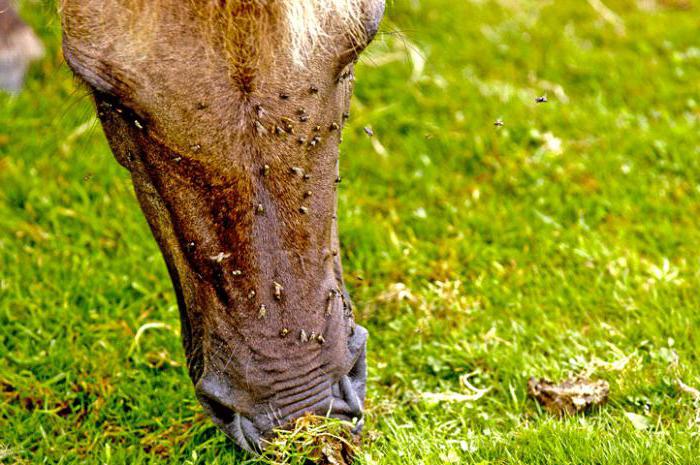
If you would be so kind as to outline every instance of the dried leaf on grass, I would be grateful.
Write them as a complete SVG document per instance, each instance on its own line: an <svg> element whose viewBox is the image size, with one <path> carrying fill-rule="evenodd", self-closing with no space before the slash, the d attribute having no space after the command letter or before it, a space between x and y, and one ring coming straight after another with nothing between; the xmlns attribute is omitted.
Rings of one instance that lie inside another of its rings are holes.
<svg viewBox="0 0 700 465"><path fill-rule="evenodd" d="M14 455L14 451L7 446L2 443L0 443L0 461L11 457Z"/></svg>
<svg viewBox="0 0 700 465"><path fill-rule="evenodd" d="M635 429L639 431L643 431L648 429L651 425L651 419L645 416L631 412L624 412L626 417L632 424Z"/></svg>
<svg viewBox="0 0 700 465"><path fill-rule="evenodd" d="M700 401L700 390L699 390L684 383L679 379L678 378L677 383L679 388L682 392L691 396L694 401Z"/></svg>
<svg viewBox="0 0 700 465"><path fill-rule="evenodd" d="M680 391L685 394L692 398L695 412L695 418L691 422L696 428L700 426L700 390L686 384L678 378L677 380L677 384Z"/></svg>
<svg viewBox="0 0 700 465"><path fill-rule="evenodd" d="M399 302L405 300L409 302L415 302L416 299L411 290L405 284L400 282L396 282L388 286L387 290L381 294L377 296L376 301L384 303L395 302Z"/></svg>
<svg viewBox="0 0 700 465"><path fill-rule="evenodd" d="M471 393L470 394L466 394L451 392L444 392L440 393L428 392L422 393L421 396L424 400L431 402L472 402L481 398L491 390L491 386L485 389L480 389L472 385L469 380L469 374L460 377L460 381L464 387L468 389Z"/></svg>
<svg viewBox="0 0 700 465"><path fill-rule="evenodd" d="M558 385L543 378L539 379L532 377L528 382L528 393L533 397L550 413L561 416L572 415L588 411L592 407L600 405L607 401L609 390L609 384L603 380L595 381L583 378L574 378L566 380Z"/></svg>

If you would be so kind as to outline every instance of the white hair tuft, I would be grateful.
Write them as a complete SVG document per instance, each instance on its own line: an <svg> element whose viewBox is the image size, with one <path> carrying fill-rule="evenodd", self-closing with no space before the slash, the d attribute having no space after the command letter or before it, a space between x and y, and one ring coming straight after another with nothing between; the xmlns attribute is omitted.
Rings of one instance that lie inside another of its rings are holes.
<svg viewBox="0 0 700 465"><path fill-rule="evenodd" d="M327 28L330 18L335 24L339 24L351 35L358 35L362 33L361 18L361 0L285 0L282 7L288 42L290 46L293 61L298 64L303 64L315 48L322 46L323 39L329 34Z"/></svg>

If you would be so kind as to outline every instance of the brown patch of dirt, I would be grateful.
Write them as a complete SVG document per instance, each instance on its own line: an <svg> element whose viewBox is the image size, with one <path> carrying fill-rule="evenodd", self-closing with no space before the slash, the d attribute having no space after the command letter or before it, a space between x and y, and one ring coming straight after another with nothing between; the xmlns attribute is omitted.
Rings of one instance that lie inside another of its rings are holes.
<svg viewBox="0 0 700 465"><path fill-rule="evenodd" d="M543 378L539 379L532 377L528 382L528 393L551 414L562 416L587 412L593 407L601 405L606 402L609 394L609 384L603 380L591 380L583 378L571 378L557 385Z"/></svg>

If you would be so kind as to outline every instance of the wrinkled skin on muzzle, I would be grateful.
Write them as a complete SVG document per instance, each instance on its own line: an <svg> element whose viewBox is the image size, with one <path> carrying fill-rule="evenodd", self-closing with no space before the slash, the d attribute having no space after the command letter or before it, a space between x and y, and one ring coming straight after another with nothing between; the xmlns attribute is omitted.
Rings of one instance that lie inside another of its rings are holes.
<svg viewBox="0 0 700 465"><path fill-rule="evenodd" d="M336 221L336 191L338 184L338 147L352 89L354 59L374 34L383 11L383 2L368 1L363 11L366 35L362 40L338 33L303 66L296 66L281 54L258 58L255 68L247 68L236 60L237 46L250 52L245 43L219 47L183 3L156 16L160 26L151 31L116 22L108 38L99 36L101 19L85 9L86 0L63 1L64 56L75 73L92 88L99 118L116 159L130 171L138 200L165 258L181 311L182 337L196 396L216 424L246 450L259 452L276 427L283 427L307 412L353 421L355 432L361 428L366 376L366 330L356 324L343 281ZM120 1L98 2L107 11Z"/></svg>

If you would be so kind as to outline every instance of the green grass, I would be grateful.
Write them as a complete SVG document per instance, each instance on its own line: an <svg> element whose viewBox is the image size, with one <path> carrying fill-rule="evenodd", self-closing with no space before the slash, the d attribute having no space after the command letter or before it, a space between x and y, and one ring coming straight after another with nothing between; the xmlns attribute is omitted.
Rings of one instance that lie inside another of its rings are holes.
<svg viewBox="0 0 700 465"><path fill-rule="evenodd" d="M700 388L700 43L700 10L681 8L690 1L605 1L618 18L610 19L585 1L396 0L389 7L383 31L358 66L356 96L342 151L341 230L346 276L360 322L370 329L368 422L359 464L696 464L700 459L700 403L678 388L677 380ZM232 463L257 460L241 453L202 415L185 368L176 305L166 269L133 195L129 176L112 158L84 90L76 86L61 58L58 15L38 2L24 2L23 13L47 43L48 55L31 70L26 90L16 98L0 98L0 463ZM610 382L610 403L587 416L559 420L541 411L525 392L528 376L559 379L583 372ZM469 393L459 382L463 375L488 394L473 402L430 403L421 393ZM646 428L629 420L627 412L647 417ZM370 124L377 136L370 140L361 129ZM537 105L535 98L545 92L550 102Z"/></svg>

